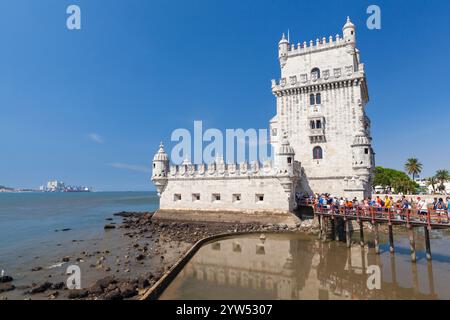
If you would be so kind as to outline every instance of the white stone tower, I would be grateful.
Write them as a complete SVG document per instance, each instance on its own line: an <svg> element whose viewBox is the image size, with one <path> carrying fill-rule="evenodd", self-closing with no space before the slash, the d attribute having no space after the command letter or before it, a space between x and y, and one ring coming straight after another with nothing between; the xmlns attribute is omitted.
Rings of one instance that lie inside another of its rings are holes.
<svg viewBox="0 0 450 320"><path fill-rule="evenodd" d="M271 143L277 151L280 145L282 133L287 133L296 158L301 160L304 178L308 185L306 192L330 193L337 196L356 197L360 198L371 195L371 182L375 163L370 134L370 121L365 111L369 98L364 65L360 60L359 51L356 47L356 28L348 17L340 35L291 45L283 35L278 47L281 76L278 81L272 79L272 91L276 98L277 108L276 116L270 121Z"/></svg>
<svg viewBox="0 0 450 320"><path fill-rule="evenodd" d="M164 152L164 147L162 141L158 151L153 158L152 175L151 181L156 185L157 192L160 197L168 182L169 164L169 157L165 151Z"/></svg>

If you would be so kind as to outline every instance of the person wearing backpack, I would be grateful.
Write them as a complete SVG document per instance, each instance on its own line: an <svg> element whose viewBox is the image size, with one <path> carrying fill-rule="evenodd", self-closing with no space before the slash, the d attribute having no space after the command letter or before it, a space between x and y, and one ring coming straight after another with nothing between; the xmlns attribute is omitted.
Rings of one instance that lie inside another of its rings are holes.
<svg viewBox="0 0 450 320"><path fill-rule="evenodd" d="M445 214L446 206L442 198L441 199L440 197L435 206L436 208L436 212L439 217L439 222L443 223L441 219L441 215L442 216Z"/></svg>

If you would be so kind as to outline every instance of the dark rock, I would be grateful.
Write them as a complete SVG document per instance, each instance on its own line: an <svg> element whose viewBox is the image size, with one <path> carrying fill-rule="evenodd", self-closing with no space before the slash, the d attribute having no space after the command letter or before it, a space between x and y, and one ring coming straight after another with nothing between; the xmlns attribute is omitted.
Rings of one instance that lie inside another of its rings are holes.
<svg viewBox="0 0 450 320"><path fill-rule="evenodd" d="M110 224L108 224L104 226L104 229L115 229L116 227L117 226Z"/></svg>
<svg viewBox="0 0 450 320"><path fill-rule="evenodd" d="M29 291L30 294L35 294L45 292L47 289L51 288L52 284L53 283L47 282L44 283L39 285L37 285L32 287Z"/></svg>
<svg viewBox="0 0 450 320"><path fill-rule="evenodd" d="M89 293L96 296L103 294L104 290L103 289L100 285L96 284L95 284L90 287L92 288L89 288Z"/></svg>
<svg viewBox="0 0 450 320"><path fill-rule="evenodd" d="M117 283L117 280L112 276L108 276L104 278L96 281L95 285L97 285L101 287L103 289L107 288L109 285Z"/></svg>
<svg viewBox="0 0 450 320"><path fill-rule="evenodd" d="M64 262L69 262L70 261L70 257L66 256L67 257L63 257L61 261Z"/></svg>
<svg viewBox="0 0 450 320"><path fill-rule="evenodd" d="M109 292L104 295L104 300L122 300L123 298L118 288L114 290Z"/></svg>
<svg viewBox="0 0 450 320"><path fill-rule="evenodd" d="M70 231L73 229L67 228L63 229L60 231L67 232L65 231Z"/></svg>
<svg viewBox="0 0 450 320"><path fill-rule="evenodd" d="M88 292L87 290L79 289L71 289L73 290L69 290L67 297L69 299L80 299L84 298L88 296Z"/></svg>
<svg viewBox="0 0 450 320"><path fill-rule="evenodd" d="M50 289L55 290L60 290L64 288L65 284L64 282L58 282L60 283L56 283L51 286Z"/></svg>
<svg viewBox="0 0 450 320"><path fill-rule="evenodd" d="M126 299L137 295L139 293L133 285L128 283L129 284L124 284L119 287L122 298Z"/></svg>
<svg viewBox="0 0 450 320"><path fill-rule="evenodd" d="M0 283L5 283L14 281L12 280L14 279L10 276L0 276Z"/></svg>
<svg viewBox="0 0 450 320"><path fill-rule="evenodd" d="M0 283L0 293L1 293L14 290L15 288L15 286L8 282L9 283Z"/></svg>
<svg viewBox="0 0 450 320"><path fill-rule="evenodd" d="M136 260L139 261L144 260L146 256L142 254L138 254L136 257Z"/></svg>

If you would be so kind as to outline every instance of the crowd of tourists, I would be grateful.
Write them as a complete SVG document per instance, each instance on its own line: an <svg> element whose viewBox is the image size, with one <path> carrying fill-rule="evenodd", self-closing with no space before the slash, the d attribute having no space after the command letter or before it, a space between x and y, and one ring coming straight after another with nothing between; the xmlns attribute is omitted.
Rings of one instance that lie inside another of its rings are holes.
<svg viewBox="0 0 450 320"><path fill-rule="evenodd" d="M432 202L426 200L420 196L415 199L404 196L396 200L391 196L387 195L383 197L377 196L373 198L365 198L362 200L355 198L352 199L341 197L332 196L328 194L315 194L314 196L304 197L301 202L306 202L315 205L319 210L324 209L333 210L337 212L343 212L356 215L358 213L368 215L374 212L378 215L385 213L391 213L394 219L404 219L408 216L413 219L425 220L428 214L435 220L440 223L450 223L450 197L444 198L434 198Z"/></svg>

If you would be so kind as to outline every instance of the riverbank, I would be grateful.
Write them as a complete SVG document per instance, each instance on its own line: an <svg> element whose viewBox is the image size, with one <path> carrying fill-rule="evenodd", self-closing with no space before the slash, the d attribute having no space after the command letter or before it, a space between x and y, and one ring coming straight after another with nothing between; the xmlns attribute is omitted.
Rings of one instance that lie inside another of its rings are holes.
<svg viewBox="0 0 450 320"><path fill-rule="evenodd" d="M0 291L0 299L62 300L67 299L105 300L139 299L181 258L201 239L224 233L237 234L250 232L285 233L297 233L307 235L317 235L319 231L318 225L311 219L307 219L294 226L254 223L250 224L159 220L155 218L152 212L120 212L105 219L103 231L93 238L79 239L75 238L67 244L54 244L54 250L49 250L46 255L33 257L32 262L12 272L8 272L4 278L0 279ZM66 286L67 276L66 271L70 265L79 265L81 272L81 290L68 290ZM58 230L59 233L64 233L73 237L75 232L70 230ZM447 262L447 257L437 254L436 259ZM351 250L361 248L355 240ZM369 232L367 252L371 246L371 236ZM440 234L436 233L435 241L439 241ZM386 230L380 228L380 234L386 234ZM370 229L371 225L367 223L364 227ZM406 248L406 241L401 245ZM399 253L406 250L399 248Z"/></svg>
<svg viewBox="0 0 450 320"><path fill-rule="evenodd" d="M51 250L44 256L37 256L32 259L32 263L7 274L14 279L0 284L0 299L104 299L108 300L121 299L137 299L151 286L200 239L223 233L258 232L290 232L294 231L317 232L317 227L313 225L312 220L307 220L294 226L267 224L218 223L214 222L200 223L196 222L168 221L153 218L153 212L120 212L106 219L103 233L94 238L84 239L74 239L66 245L55 244L55 251ZM67 276L66 271L69 265L80 266L82 290L68 290L66 286ZM61 232L70 232L70 230L57 230Z"/></svg>

